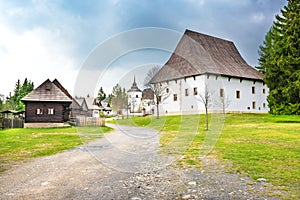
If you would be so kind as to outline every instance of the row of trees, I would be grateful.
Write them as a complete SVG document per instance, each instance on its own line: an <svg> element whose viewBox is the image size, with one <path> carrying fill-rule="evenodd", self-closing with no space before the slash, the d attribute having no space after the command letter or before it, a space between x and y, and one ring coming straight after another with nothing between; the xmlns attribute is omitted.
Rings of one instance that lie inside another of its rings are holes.
<svg viewBox="0 0 300 200"><path fill-rule="evenodd" d="M272 114L300 114L300 37L300 0L288 0L288 4L281 10L281 14L277 15L272 27L266 35L263 43L260 47L259 54L260 56L258 69L265 74L264 79L270 90L268 98L269 107Z"/></svg>
<svg viewBox="0 0 300 200"><path fill-rule="evenodd" d="M13 90L13 95L10 94L9 97L6 98L5 102L2 101L2 99L0 99L0 109L3 110L12 110L21 111L25 109L25 107L21 100L24 97L30 92L34 89L34 83L26 78L25 78L23 82L22 82L18 79L15 85L14 92Z"/></svg>

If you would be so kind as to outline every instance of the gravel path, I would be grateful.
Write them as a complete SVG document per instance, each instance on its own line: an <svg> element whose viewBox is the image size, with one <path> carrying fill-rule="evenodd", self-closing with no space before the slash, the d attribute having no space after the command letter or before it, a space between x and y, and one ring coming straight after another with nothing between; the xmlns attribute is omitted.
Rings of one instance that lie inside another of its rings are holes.
<svg viewBox="0 0 300 200"><path fill-rule="evenodd" d="M270 185L263 180L257 183L255 183L249 178L226 172L226 167L221 165L216 159L207 157L203 161L206 167L202 169L178 168L170 164L176 159L169 156L164 156L157 153L158 146L158 137L156 132L150 129L121 126L115 126L115 131L109 134L106 134L104 138L85 145L74 148L52 156L43 157L20 163L4 173L0 174L0 199L123 199L130 199L134 200L145 199L243 199L276 199L267 196L270 194L279 193L279 191L271 191Z"/></svg>

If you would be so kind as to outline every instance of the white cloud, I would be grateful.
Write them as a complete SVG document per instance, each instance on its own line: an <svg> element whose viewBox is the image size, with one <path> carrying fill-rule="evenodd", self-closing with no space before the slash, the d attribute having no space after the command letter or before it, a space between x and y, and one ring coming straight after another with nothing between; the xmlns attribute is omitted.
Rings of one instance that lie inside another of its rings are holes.
<svg viewBox="0 0 300 200"><path fill-rule="evenodd" d="M264 14L262 13L254 13L253 15L252 13L251 20L252 22L258 24L264 22L265 18L266 18Z"/></svg>
<svg viewBox="0 0 300 200"><path fill-rule="evenodd" d="M73 89L74 82L77 73L74 69L76 64L75 60L68 53L72 47L60 38L60 34L59 30L50 30L42 28L34 28L34 29L22 32L17 32L2 24L0 24L0 45L1 49L0 54L1 78L0 93L7 95L14 89L14 84L19 78L22 82L26 78L34 82L36 87L48 78L52 79L57 78L68 90Z"/></svg>
<svg viewBox="0 0 300 200"><path fill-rule="evenodd" d="M13 9L8 9L7 12L8 15L11 16L20 16L24 15L24 9L22 8L11 8Z"/></svg>

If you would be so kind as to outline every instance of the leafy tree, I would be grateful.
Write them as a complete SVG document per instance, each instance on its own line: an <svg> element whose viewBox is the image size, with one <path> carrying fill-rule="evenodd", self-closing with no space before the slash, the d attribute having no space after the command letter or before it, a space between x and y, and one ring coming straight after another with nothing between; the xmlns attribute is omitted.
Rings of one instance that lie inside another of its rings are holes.
<svg viewBox="0 0 300 200"><path fill-rule="evenodd" d="M259 67L265 72L264 80L270 90L268 100L271 114L300 114L300 37L299 39L300 31L300 0L288 0L288 4L281 10L281 15L276 15L276 19L272 27L266 36L263 46L260 47Z"/></svg>
<svg viewBox="0 0 300 200"><path fill-rule="evenodd" d="M4 104L2 98L1 100L1 95L0 98L0 111L3 110Z"/></svg>
<svg viewBox="0 0 300 200"><path fill-rule="evenodd" d="M100 86L100 90L99 88L97 99L100 105L101 105L101 103L106 97L105 91L104 93L102 86L101 88Z"/></svg>
<svg viewBox="0 0 300 200"><path fill-rule="evenodd" d="M127 108L127 94L125 88L122 89L120 85L118 83L117 85L113 87L112 93L111 102L112 109L118 113L118 114L122 114L122 110L126 108Z"/></svg>

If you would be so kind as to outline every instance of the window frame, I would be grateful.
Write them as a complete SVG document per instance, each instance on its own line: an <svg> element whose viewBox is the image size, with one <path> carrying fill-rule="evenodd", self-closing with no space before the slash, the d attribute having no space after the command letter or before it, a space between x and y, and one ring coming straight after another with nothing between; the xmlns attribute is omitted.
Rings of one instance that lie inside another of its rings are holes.
<svg viewBox="0 0 300 200"><path fill-rule="evenodd" d="M55 113L55 109L53 108L48 108L48 113L47 111L48 115L54 115Z"/></svg>
<svg viewBox="0 0 300 200"><path fill-rule="evenodd" d="M174 102L178 100L177 94L173 94L173 100Z"/></svg>
<svg viewBox="0 0 300 200"><path fill-rule="evenodd" d="M199 88L195 87L193 89L194 96L198 95L198 89Z"/></svg>
<svg viewBox="0 0 300 200"><path fill-rule="evenodd" d="M240 99L241 95L241 94L240 90L236 90L236 99Z"/></svg>
<svg viewBox="0 0 300 200"><path fill-rule="evenodd" d="M43 109L41 108L37 108L36 111L36 115L43 115Z"/></svg>

